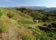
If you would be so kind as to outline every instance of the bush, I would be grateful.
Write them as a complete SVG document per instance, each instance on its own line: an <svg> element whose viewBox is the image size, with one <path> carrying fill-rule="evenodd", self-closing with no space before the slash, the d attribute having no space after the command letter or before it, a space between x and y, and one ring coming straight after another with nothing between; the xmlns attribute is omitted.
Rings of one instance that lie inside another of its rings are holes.
<svg viewBox="0 0 56 40"><path fill-rule="evenodd" d="M48 24L48 28L51 28L52 27L51 23L49 26Z"/></svg>
<svg viewBox="0 0 56 40"><path fill-rule="evenodd" d="M10 18L12 18L14 15L15 14L9 13L6 15Z"/></svg>
<svg viewBox="0 0 56 40"><path fill-rule="evenodd" d="M52 37L53 37L53 33L49 33L49 36Z"/></svg>
<svg viewBox="0 0 56 40"><path fill-rule="evenodd" d="M56 28L56 23L51 23L51 25L54 27L52 28Z"/></svg>
<svg viewBox="0 0 56 40"><path fill-rule="evenodd" d="M44 40L43 36L42 38L41 36L40 40Z"/></svg>
<svg viewBox="0 0 56 40"><path fill-rule="evenodd" d="M0 34L2 31L0 27L0 29Z"/></svg>
<svg viewBox="0 0 56 40"><path fill-rule="evenodd" d="M28 37L27 35L21 34L20 33L20 38L21 36L22 40L37 40L32 36Z"/></svg>
<svg viewBox="0 0 56 40"><path fill-rule="evenodd" d="M0 8L0 18L2 15L1 9Z"/></svg>
<svg viewBox="0 0 56 40"><path fill-rule="evenodd" d="M43 24L43 26L47 26L47 24Z"/></svg>
<svg viewBox="0 0 56 40"><path fill-rule="evenodd" d="M4 26L1 28L2 32L8 32L8 27L6 26Z"/></svg>

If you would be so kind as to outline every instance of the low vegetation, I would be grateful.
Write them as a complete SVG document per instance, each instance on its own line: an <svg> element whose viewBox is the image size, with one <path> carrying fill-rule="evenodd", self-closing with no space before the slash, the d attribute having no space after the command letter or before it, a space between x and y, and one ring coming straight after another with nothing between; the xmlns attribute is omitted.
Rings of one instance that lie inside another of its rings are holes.
<svg viewBox="0 0 56 40"><path fill-rule="evenodd" d="M10 18L11 18L15 15L9 12L8 14L7 12L7 16Z"/></svg>
<svg viewBox="0 0 56 40"><path fill-rule="evenodd" d="M12 9L8 8L2 8L4 9L0 9L0 34L1 32L0 36L2 33L2 38L0 38L1 40L3 38L5 40L56 40L56 30L55 32L56 28L55 30L56 26L56 16L47 14L47 13L51 13L49 12L47 12L43 10L33 10L25 8L13 8L15 9L11 8ZM34 22L34 20L38 20L38 22ZM2 17L1 18L1 16L2 16ZM5 36L5 34L6 34L6 35Z"/></svg>

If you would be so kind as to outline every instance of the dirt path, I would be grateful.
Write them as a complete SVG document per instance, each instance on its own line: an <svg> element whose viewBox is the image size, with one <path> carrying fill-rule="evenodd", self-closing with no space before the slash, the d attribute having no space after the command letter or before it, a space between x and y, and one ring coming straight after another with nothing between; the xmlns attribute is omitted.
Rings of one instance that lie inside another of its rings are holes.
<svg viewBox="0 0 56 40"><path fill-rule="evenodd" d="M0 32L0 40L2 40L2 36Z"/></svg>
<svg viewBox="0 0 56 40"><path fill-rule="evenodd" d="M9 40L17 40L17 34L15 28L16 27L9 27Z"/></svg>

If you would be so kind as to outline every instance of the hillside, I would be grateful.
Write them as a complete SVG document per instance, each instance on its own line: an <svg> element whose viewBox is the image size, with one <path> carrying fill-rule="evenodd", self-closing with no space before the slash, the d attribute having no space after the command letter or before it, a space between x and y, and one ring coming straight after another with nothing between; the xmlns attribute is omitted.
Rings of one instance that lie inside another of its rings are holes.
<svg viewBox="0 0 56 40"><path fill-rule="evenodd" d="M9 39L9 40L17 40L18 39L19 40L23 39L19 37L23 37L25 39L28 38L28 40L31 39L32 40L33 37L33 40L36 38L31 34L31 31L29 31L29 29L26 28L32 24L33 24L33 21L32 18L29 16L28 15L21 14L21 12L20 11L17 11L13 9L1 9L2 10L2 15L0 19L0 28L2 30L2 33L0 35L2 35L2 39L7 40ZM11 16L13 16L12 18ZM10 14L8 15L8 14ZM27 25L29 25L27 26ZM18 36L18 38L17 37ZM13 15L12 15L13 14ZM10 15L10 16L9 15ZM7 37L8 36L8 37ZM30 36L30 37L29 37ZM24 37L25 37L25 38Z"/></svg>
<svg viewBox="0 0 56 40"><path fill-rule="evenodd" d="M0 8L0 40L55 40L56 39L56 34L55 34L56 32L52 32L52 30L51 31L46 31L46 32L40 29L38 26L41 25L45 23L47 24L48 22L46 23L46 22L42 22L41 20L39 23L36 23L33 20L32 16L28 15L28 13L25 14L24 12L21 12L20 10L17 10L13 8ZM41 16L43 14L41 13L41 15L40 14L37 14ZM41 18L44 16L40 17ZM35 11L33 11L35 13ZM25 10L24 10L25 11ZM36 15L37 16L37 15ZM51 32L52 32L52 33ZM51 36L51 37L50 37Z"/></svg>

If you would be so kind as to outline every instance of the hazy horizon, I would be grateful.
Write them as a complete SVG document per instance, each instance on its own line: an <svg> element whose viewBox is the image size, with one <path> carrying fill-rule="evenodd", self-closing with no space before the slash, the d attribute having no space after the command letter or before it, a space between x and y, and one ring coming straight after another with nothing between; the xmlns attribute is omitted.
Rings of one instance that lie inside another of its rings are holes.
<svg viewBox="0 0 56 40"><path fill-rule="evenodd" d="M16 7L29 6L40 6L43 7L41 6L46 7L56 7L56 0L0 0L0 7Z"/></svg>

